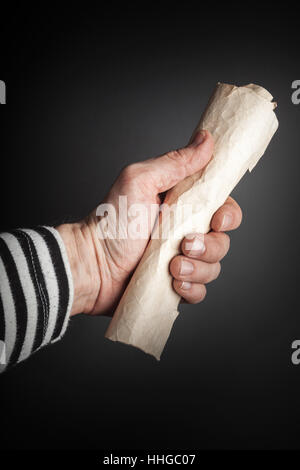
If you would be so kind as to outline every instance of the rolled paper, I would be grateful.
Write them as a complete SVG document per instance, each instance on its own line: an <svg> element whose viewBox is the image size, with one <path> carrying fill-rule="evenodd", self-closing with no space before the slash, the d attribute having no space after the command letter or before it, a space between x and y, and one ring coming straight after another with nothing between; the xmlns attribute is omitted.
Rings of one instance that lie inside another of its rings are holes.
<svg viewBox="0 0 300 470"><path fill-rule="evenodd" d="M246 171L251 171L263 154L278 127L278 123L274 110L276 106L270 93L262 87L253 84L239 87L232 85L218 83L203 115L194 133L202 128L211 132L215 143L213 157L203 170L185 179L167 192L164 205L175 208L167 224L162 212L153 230L151 239L123 295L111 321L105 336L111 340L118 341L137 347L159 360L178 312L180 297L173 289L169 266L170 260L179 253L181 240L189 233L207 233L210 229L211 218L215 212L225 201ZM182 209L185 205L191 208L186 218L182 217ZM163 230L165 236L159 236Z"/></svg>

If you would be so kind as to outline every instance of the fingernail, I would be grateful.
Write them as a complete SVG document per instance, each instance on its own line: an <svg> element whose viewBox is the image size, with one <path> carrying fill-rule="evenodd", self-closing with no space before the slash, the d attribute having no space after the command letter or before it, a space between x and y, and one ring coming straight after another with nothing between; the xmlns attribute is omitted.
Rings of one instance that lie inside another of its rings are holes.
<svg viewBox="0 0 300 470"><path fill-rule="evenodd" d="M199 145L204 142L204 141L206 137L206 131L204 130L199 130L201 131L197 131L193 137L192 141L191 141L190 145L195 146Z"/></svg>
<svg viewBox="0 0 300 470"><path fill-rule="evenodd" d="M188 290L190 289L192 284L191 283L187 281L183 281L180 287L183 290Z"/></svg>
<svg viewBox="0 0 300 470"><path fill-rule="evenodd" d="M232 215L228 213L227 213L225 214L224 214L220 230L225 230L229 228L231 226L232 222Z"/></svg>
<svg viewBox="0 0 300 470"><path fill-rule="evenodd" d="M192 273L194 270L194 265L191 263L185 260L182 260L181 263L180 271L180 275L186 275Z"/></svg>
<svg viewBox="0 0 300 470"><path fill-rule="evenodd" d="M192 251L194 255L199 255L204 253L206 248L203 240L204 236L201 237L197 236L194 235L192 239L192 236L188 237L188 236L185 238L191 238L191 240L186 242L185 247L186 250L188 251Z"/></svg>

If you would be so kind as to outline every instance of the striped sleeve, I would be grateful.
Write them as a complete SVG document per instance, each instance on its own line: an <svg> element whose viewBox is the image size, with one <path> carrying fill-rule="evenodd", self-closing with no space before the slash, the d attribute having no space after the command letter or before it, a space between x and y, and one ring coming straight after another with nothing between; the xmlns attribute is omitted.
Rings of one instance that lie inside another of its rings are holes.
<svg viewBox="0 0 300 470"><path fill-rule="evenodd" d="M64 244L59 234L53 227L39 227L33 230L29 229L20 229L0 234L0 373L9 366L24 360L40 348L61 338L66 330L73 301L74 290L72 276Z"/></svg>

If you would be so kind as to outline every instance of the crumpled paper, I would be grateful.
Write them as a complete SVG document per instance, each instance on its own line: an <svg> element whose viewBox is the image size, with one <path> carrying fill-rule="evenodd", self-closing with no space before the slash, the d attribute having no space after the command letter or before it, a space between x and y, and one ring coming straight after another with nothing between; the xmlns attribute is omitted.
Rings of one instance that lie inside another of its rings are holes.
<svg viewBox="0 0 300 470"><path fill-rule="evenodd" d="M278 127L278 123L274 110L276 103L272 102L272 95L262 87L252 84L240 87L218 83L195 132L200 129L207 129L212 133L215 142L214 155L204 170L187 178L168 191L165 201L168 205L176 204L176 209L169 225L170 236L166 238L152 238L149 243L142 258L129 283L114 314L105 336L114 341L119 341L139 348L159 360L178 312L180 297L172 288L172 279L169 272L169 262L179 251L181 239L191 232L207 233L210 228L210 222L214 213L225 201L246 171L251 171L263 154ZM181 208L186 204L192 204L192 211L187 220L182 221ZM153 230L158 234L164 222L161 217Z"/></svg>

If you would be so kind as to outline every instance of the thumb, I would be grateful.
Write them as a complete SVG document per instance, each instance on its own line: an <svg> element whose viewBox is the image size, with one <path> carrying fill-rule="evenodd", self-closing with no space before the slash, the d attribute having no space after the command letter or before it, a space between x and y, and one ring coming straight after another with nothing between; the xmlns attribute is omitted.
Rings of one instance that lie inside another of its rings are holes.
<svg viewBox="0 0 300 470"><path fill-rule="evenodd" d="M206 166L212 156L213 150L213 139L209 131L201 130L195 133L189 145L181 149L172 151L167 153L162 156L142 162L147 167L147 171L145 174L151 175L151 180L155 187L156 194L166 191L174 186L183 179L199 171Z"/></svg>

